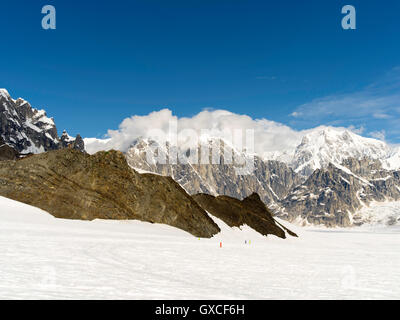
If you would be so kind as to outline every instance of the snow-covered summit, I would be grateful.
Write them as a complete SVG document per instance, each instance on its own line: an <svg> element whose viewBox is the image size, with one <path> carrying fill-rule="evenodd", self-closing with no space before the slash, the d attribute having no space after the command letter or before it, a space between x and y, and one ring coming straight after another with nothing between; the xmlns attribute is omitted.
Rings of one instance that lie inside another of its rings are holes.
<svg viewBox="0 0 400 320"><path fill-rule="evenodd" d="M383 160L387 158L391 152L391 148L384 142L379 140L363 137L354 133L347 129L321 126L312 130L303 137L301 142L296 149L290 164L297 172L307 176L317 169L325 167L330 163L341 164L346 158L357 158L355 159L367 158Z"/></svg>
<svg viewBox="0 0 400 320"><path fill-rule="evenodd" d="M76 140L71 136L69 135L66 130L63 130L63 132L60 138L60 139L65 141L68 142L73 142L71 141Z"/></svg>
<svg viewBox="0 0 400 320"><path fill-rule="evenodd" d="M11 98L10 97L10 94L9 93L6 89L2 88L0 88L0 97L7 99Z"/></svg>

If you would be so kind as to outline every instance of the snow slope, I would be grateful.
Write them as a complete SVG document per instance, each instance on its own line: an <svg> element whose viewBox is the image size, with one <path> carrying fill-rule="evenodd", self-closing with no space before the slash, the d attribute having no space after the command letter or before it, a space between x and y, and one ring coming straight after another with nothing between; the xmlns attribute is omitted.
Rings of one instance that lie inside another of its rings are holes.
<svg viewBox="0 0 400 320"><path fill-rule="evenodd" d="M308 228L302 229L291 226L299 234L299 238L280 239L275 237L265 238L248 228L231 229L218 220L223 232L212 239L197 239L182 231L165 225L156 225L135 221L79 221L55 219L44 211L4 198L0 197L0 298L48 299L52 298L69 299L253 299L334 299L374 299L381 298L400 299L400 250L400 231L397 227L376 229L361 228L348 230Z"/></svg>
<svg viewBox="0 0 400 320"><path fill-rule="evenodd" d="M387 159L383 161L382 160L383 167L389 170L394 169L399 169L400 167L400 147L394 147Z"/></svg>

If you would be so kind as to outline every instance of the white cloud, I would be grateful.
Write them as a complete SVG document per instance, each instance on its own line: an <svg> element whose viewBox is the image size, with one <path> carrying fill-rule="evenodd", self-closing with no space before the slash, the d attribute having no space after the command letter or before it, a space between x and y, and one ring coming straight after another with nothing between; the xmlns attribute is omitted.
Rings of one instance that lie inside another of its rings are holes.
<svg viewBox="0 0 400 320"><path fill-rule="evenodd" d="M267 154L278 151L281 152L293 152L296 146L300 143L303 133L295 130L283 124L265 119L253 119L246 115L237 114L224 110L205 110L191 117L183 117L179 118L173 114L168 108L142 116L134 116L124 119L117 130L109 130L106 136L107 140L101 140L93 138L85 139L86 148L89 153L93 153L100 150L116 149L125 152L136 138L140 137L147 138L153 138L152 133L154 129L158 129L168 135L170 123L176 121L178 126L178 132L187 129L195 130L200 135L202 130L211 130L214 137L223 137L224 132L228 131L241 130L245 136L245 130L250 129L254 130L255 144L255 152L260 155Z"/></svg>
<svg viewBox="0 0 400 320"><path fill-rule="evenodd" d="M370 131L379 131L378 125L387 129L387 136L393 135L396 129L400 111L399 103L400 99L400 68L394 68L378 81L358 91L346 94L331 95L315 99L296 108L290 115L293 119L294 123L300 123L304 126L310 127L322 124L339 125L341 126L360 125L366 126Z"/></svg>
<svg viewBox="0 0 400 320"><path fill-rule="evenodd" d="M297 112L295 111L291 113L290 116L295 117L299 117L303 114L301 112Z"/></svg>
<svg viewBox="0 0 400 320"><path fill-rule="evenodd" d="M317 119L333 118L335 119L358 118L372 117L382 119L386 119L390 117L387 113L393 111L397 112L397 106L400 98L400 94L394 94L384 97L378 97L368 92L359 92L347 95L329 96L322 98L316 99L300 106L295 111L291 113L291 116L296 117L301 117L311 119Z"/></svg>
<svg viewBox="0 0 400 320"><path fill-rule="evenodd" d="M380 130L382 131L374 131L369 133L369 137L370 136L373 138L383 141L385 141L385 138L386 134L385 130Z"/></svg>
<svg viewBox="0 0 400 320"><path fill-rule="evenodd" d="M374 113L373 116L374 118L379 119L388 119L391 117L387 114L383 113Z"/></svg>
<svg viewBox="0 0 400 320"><path fill-rule="evenodd" d="M361 135L365 132L365 130L364 126L356 127L353 125L351 125L347 128L351 131L356 134Z"/></svg>

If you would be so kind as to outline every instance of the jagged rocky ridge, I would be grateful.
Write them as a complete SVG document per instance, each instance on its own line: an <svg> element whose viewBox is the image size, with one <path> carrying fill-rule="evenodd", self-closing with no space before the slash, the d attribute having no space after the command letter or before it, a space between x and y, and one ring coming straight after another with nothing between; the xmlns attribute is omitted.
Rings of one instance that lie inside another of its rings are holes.
<svg viewBox="0 0 400 320"><path fill-rule="evenodd" d="M12 99L8 91L4 89L0 89L0 135L6 143L20 153L37 153L64 148L73 148L84 152L84 143L79 134L74 140L64 131L65 135L58 137L57 129L53 119L46 116L45 110L38 110L32 107L26 100L19 98L16 100Z"/></svg>
<svg viewBox="0 0 400 320"><path fill-rule="evenodd" d="M20 156L18 152L13 148L6 144L2 137L0 135L0 161L9 160L15 160L19 158Z"/></svg>

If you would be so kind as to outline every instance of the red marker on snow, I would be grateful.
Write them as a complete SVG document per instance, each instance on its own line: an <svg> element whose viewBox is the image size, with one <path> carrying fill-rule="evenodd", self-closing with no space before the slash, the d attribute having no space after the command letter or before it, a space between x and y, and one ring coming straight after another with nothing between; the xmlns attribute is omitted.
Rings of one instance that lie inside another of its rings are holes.
<svg viewBox="0 0 400 320"><path fill-rule="evenodd" d="M220 242L220 248L222 248L222 242Z"/></svg>

